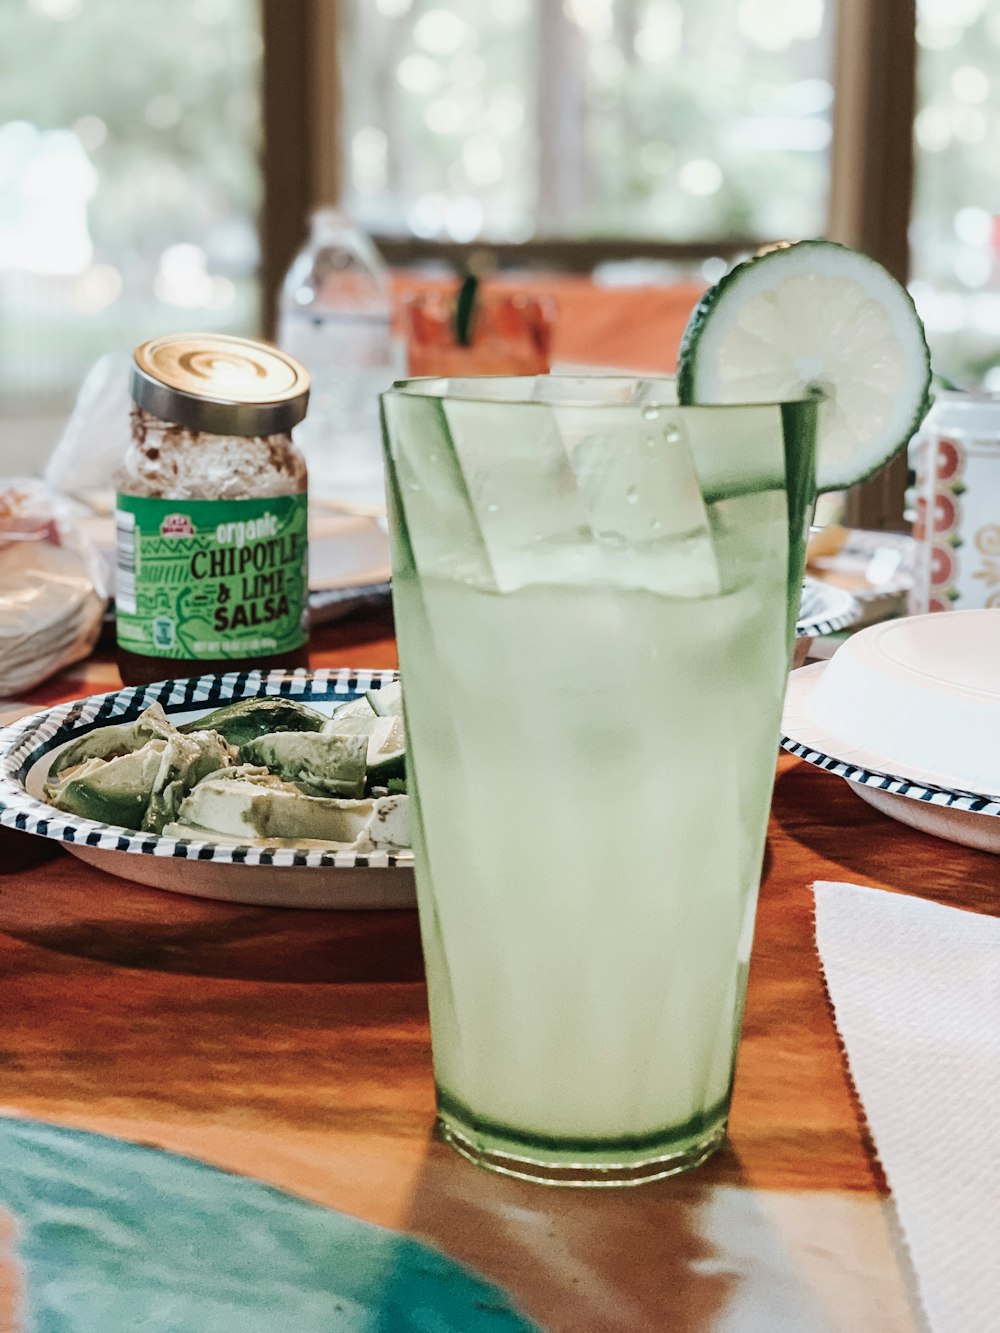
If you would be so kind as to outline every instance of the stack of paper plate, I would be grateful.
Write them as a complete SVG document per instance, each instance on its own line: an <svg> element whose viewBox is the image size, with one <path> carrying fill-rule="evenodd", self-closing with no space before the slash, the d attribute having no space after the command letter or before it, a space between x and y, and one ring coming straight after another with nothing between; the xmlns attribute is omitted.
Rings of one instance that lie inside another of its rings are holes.
<svg viewBox="0 0 1000 1333"><path fill-rule="evenodd" d="M858 795L903 822L965 844L1000 853L1000 645L1000 610L975 610L907 618L876 625L854 634L830 661L795 671L790 678L783 723L785 748L855 784Z"/></svg>
<svg viewBox="0 0 1000 1333"><path fill-rule="evenodd" d="M7 541L0 549L0 695L13 695L32 686L65 664L79 659L91 650L98 635L105 604L104 594L95 587L79 553L42 540Z"/></svg>

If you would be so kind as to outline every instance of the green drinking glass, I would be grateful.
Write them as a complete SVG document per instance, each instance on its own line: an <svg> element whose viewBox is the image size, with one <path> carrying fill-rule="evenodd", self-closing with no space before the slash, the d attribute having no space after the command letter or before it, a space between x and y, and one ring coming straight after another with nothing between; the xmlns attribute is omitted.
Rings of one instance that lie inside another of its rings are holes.
<svg viewBox="0 0 1000 1333"><path fill-rule="evenodd" d="M542 376L521 378L424 379L400 383L382 397L395 615L403 685L418 900L428 984L440 1136L481 1166L542 1182L576 1185L634 1185L698 1165L724 1140L782 710L812 505L816 401L679 408L672 380Z"/></svg>

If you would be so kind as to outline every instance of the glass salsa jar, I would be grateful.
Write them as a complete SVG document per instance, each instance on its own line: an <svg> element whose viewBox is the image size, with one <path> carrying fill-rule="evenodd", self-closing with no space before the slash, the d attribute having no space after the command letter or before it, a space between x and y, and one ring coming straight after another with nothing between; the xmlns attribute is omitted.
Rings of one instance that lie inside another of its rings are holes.
<svg viewBox="0 0 1000 1333"><path fill-rule="evenodd" d="M143 684L167 678L249 669L290 668L308 665L307 468L289 433L305 414L309 391L309 375L297 361L268 345L225 335L168 335L142 344L135 350L130 388L133 400L131 442L116 480L116 613L119 669L125 684Z"/></svg>

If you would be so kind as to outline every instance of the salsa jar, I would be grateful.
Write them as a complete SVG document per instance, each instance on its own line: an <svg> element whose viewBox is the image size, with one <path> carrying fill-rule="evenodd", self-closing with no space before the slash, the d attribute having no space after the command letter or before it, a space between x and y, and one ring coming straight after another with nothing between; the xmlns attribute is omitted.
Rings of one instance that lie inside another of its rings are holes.
<svg viewBox="0 0 1000 1333"><path fill-rule="evenodd" d="M290 431L305 415L309 391L309 375L297 361L271 346L227 335L171 334L142 344L134 352L130 389L133 401L130 444L116 480L116 615L119 671L125 684L143 684L167 678L250 669L291 668L308 665L308 600L307 467Z"/></svg>

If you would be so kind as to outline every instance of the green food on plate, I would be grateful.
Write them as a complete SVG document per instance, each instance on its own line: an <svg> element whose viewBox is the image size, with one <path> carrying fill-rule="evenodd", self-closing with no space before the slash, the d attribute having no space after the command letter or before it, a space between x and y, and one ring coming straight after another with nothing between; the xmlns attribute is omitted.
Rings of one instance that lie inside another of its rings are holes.
<svg viewBox="0 0 1000 1333"><path fill-rule="evenodd" d="M327 720L323 715L293 700L280 697L259 697L244 699L223 707L205 717L186 724L179 729L183 732L205 729L216 731L234 746L241 747L260 735L282 732L317 732L322 730Z"/></svg>
<svg viewBox="0 0 1000 1333"><path fill-rule="evenodd" d="M102 822L157 833L175 816L188 792L209 774L234 762L239 754L218 732L200 730L184 735L167 718L160 705L153 705L132 724L121 724L93 731L58 754L51 768L44 794L58 808Z"/></svg>
<svg viewBox="0 0 1000 1333"><path fill-rule="evenodd" d="M308 788L312 794L358 798L364 795L366 777L367 737L354 735L344 736L326 733L295 733L285 732L262 736L241 747L241 756L246 762L263 766L281 778Z"/></svg>
<svg viewBox="0 0 1000 1333"><path fill-rule="evenodd" d="M405 740L398 687L386 701L385 716L372 707L379 690L340 706L329 718L292 700L267 697L245 699L177 728L156 703L133 722L97 728L55 755L43 793L56 808L109 825L170 836L274 846L329 847L366 851L409 847L408 799L405 783Z"/></svg>
<svg viewBox="0 0 1000 1333"><path fill-rule="evenodd" d="M153 739L166 739L174 730L159 704L154 704L134 723L101 727L84 735L59 752L50 769L51 778L90 759L110 760L136 751Z"/></svg>

